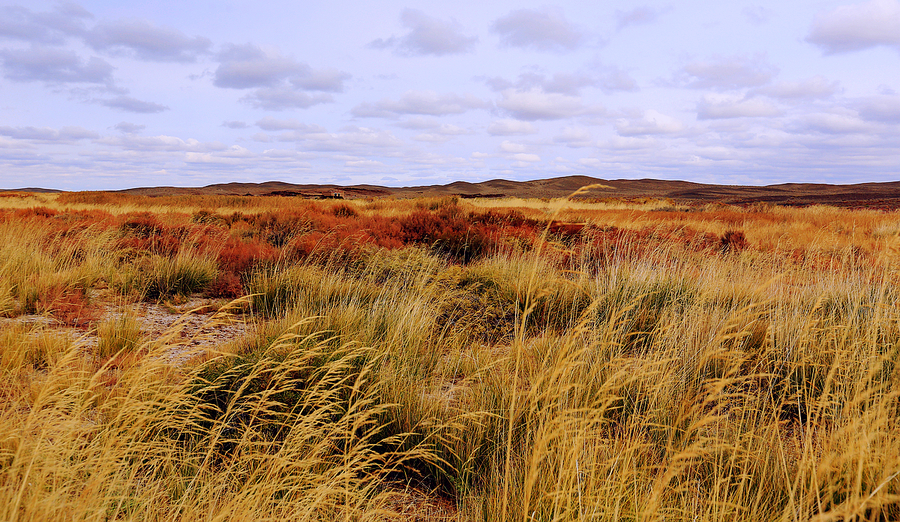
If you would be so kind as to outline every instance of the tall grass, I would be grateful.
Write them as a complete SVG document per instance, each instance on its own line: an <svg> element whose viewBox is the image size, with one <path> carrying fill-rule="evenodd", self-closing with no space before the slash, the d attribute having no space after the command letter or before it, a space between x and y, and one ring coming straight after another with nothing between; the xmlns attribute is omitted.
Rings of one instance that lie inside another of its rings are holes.
<svg viewBox="0 0 900 522"><path fill-rule="evenodd" d="M134 354L126 360L99 359L39 327L3 327L0 421L0 518L7 520L106 519L219 519L390 520L403 491L412 486L456 504L458 520L892 520L900 518L900 314L897 266L889 262L894 216L825 209L706 209L683 213L683 229L652 221L654 215L681 212L643 202L627 217L628 205L580 203L577 211L594 227L574 237L544 233L531 249L498 250L475 258L447 256L425 244L392 250L362 249L347 255L301 261L275 257L241 271L256 331L235 344L171 361L171 350L187 350L174 335L152 340L115 341L134 326L107 323L108 353L125 348ZM21 235L35 251L3 249L5 273L16 277L0 301L22 308L24 282L85 271L89 288L101 279L99 262L82 269L83 259L103 259L99 248L68 258L60 247L48 251L41 231L20 223L4 222L6 235ZM160 296L200 289L216 276L212 257L184 252L175 256L146 255L116 266L146 266L136 280ZM349 220L381 209L360 206L334 209L332 217ZM408 210L419 217L451 203L436 200ZM193 283L180 289L175 267L179 262ZM566 209L549 206L547 219L565 218ZM30 277L14 276L12 263L22 263ZM734 231L727 249L719 247L729 229ZM689 235L688 225L714 236ZM765 247L780 232L782 245ZM841 228L828 221L846 217Z"/></svg>

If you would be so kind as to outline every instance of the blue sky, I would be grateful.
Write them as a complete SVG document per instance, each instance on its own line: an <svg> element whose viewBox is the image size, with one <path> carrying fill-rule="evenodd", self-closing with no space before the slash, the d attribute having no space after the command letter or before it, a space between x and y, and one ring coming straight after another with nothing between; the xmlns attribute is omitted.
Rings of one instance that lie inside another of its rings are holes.
<svg viewBox="0 0 900 522"><path fill-rule="evenodd" d="M269 181L406 186L501 178L521 180L580 174L609 179L652 178L735 184L798 182L849 183L900 179L900 0L755 2L469 2L332 2L200 1L112 2L108 1L0 3L0 188L35 186L73 190L94 190L163 185L194 186L233 181Z"/></svg>

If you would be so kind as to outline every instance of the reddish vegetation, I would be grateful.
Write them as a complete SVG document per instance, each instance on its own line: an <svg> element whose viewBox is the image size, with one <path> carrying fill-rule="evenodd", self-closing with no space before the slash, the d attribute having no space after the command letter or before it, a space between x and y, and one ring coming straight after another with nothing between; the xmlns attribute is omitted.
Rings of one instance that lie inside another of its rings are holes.
<svg viewBox="0 0 900 522"><path fill-rule="evenodd" d="M51 314L62 323L69 326L80 327L87 326L98 319L100 315L97 309L91 307L84 288L66 286L57 284L50 287L40 292L34 305L34 312Z"/></svg>
<svg viewBox="0 0 900 522"><path fill-rule="evenodd" d="M745 237L743 231L727 230L720 240L720 248L723 253L736 253L745 250L749 244Z"/></svg>
<svg viewBox="0 0 900 522"><path fill-rule="evenodd" d="M452 197L433 202L420 201L411 212L389 215L363 212L348 203L329 204L309 201L275 212L222 214L204 209L191 215L137 212L116 216L104 211L61 211L43 207L1 212L0 219L38 220L56 233L48 237L48 248L58 252L77 252L84 230L113 230L117 236L112 246L122 259L134 259L148 255L173 256L186 250L216 257L219 275L206 291L213 296L230 297L242 296L249 273L258 268L276 263L308 260L314 262L355 261L364 250L373 248L394 249L413 244L428 248L454 262L464 264L495 253L530 251L540 247L541 254L563 267L582 260L602 267L612 256L638 257L652 250L672 246L708 254L739 252L749 246L741 231L731 230L721 237L699 232L680 224L686 213L671 212L670 227L629 229L560 220L544 221L532 218L516 210L467 211ZM90 320L84 293L73 289L57 289L41 298L40 305L71 325ZM741 225L750 215L725 208L711 211L718 222ZM760 219L771 219L770 215L760 213ZM632 218L642 211L630 210ZM653 218L668 213L655 212Z"/></svg>

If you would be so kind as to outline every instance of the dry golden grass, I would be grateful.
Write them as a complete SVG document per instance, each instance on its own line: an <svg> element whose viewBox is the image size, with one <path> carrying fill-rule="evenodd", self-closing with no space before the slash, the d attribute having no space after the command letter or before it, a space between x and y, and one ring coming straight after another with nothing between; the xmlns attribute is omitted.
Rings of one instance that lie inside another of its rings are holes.
<svg viewBox="0 0 900 522"><path fill-rule="evenodd" d="M285 232L247 220L207 230L205 220L232 214L296 213L297 205L288 198L165 199L73 194L2 198L0 232L0 314L12 317L0 325L0 520L416 520L438 515L453 520L896 520L900 516L900 294L897 290L900 214L824 207L676 207L665 201L415 200L302 203L344 228L364 217L390 231L396 217L506 208L539 220L540 237L525 240L524 225L501 230L518 235L471 259L443 257L435 244L349 249L341 242L330 255L296 255L295 244L314 234L306 225ZM101 288L119 294L115 299L158 298L147 292L179 260L200 284L156 293L187 293L207 287L226 261L209 244L237 238L256 241L261 229L273 243L240 272L242 289L253 295L231 308L257 322L255 333L236 343L192 354L188 342L172 333L152 340L140 337L130 319L98 325L107 355L129 353L128 357L100 357L50 326L26 324L15 318L26 312L58 317L72 306L55 288L78 289L88 311ZM58 229L64 218L14 214L37 205L64 212L101 210L115 216L150 210L159 220ZM183 229L184 242L164 252L154 241L123 243L134 223L167 233ZM550 233L553 221L590 224L576 234ZM748 245L724 242L727 231L743 232Z"/></svg>

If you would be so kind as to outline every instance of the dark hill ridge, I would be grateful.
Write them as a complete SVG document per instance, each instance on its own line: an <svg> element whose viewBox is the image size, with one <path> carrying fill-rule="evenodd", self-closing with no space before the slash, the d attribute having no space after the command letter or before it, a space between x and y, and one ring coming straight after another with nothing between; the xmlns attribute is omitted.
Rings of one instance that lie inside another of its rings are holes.
<svg viewBox="0 0 900 522"><path fill-rule="evenodd" d="M588 198L668 198L681 203L702 202L719 202L737 204L764 202L788 205L826 204L853 207L869 207L889 209L900 209L900 181L843 185L803 183L789 183L763 186L711 185L691 182L647 179L631 180L607 180L585 176L562 177L520 182L498 179L475 183L459 181L444 185L409 187L387 187L371 185L297 184L275 181L260 183L226 183L194 188L164 187L147 187L117 191L123 193L152 196L175 195L275 195L305 197L332 197L337 194L345 198L376 197L394 197L405 198L425 196L496 197L551 198L568 196L583 186L598 184L605 187L592 189L578 196ZM36 192L41 189L19 189Z"/></svg>

